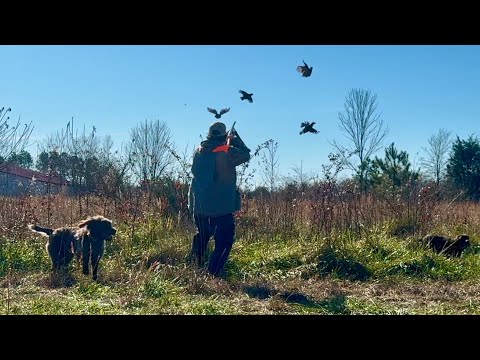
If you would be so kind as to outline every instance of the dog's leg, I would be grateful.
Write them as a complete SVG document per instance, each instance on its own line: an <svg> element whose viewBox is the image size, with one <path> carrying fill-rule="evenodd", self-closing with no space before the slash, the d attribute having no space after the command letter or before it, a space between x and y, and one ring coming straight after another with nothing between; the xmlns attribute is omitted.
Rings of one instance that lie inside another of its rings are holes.
<svg viewBox="0 0 480 360"><path fill-rule="evenodd" d="M73 246L72 250L75 256L77 262L79 263L81 259L83 250L82 247L82 241L79 239L74 239L73 244L72 242Z"/></svg>
<svg viewBox="0 0 480 360"><path fill-rule="evenodd" d="M101 241L97 240L91 244L93 249L92 254L92 276L93 280L97 280L98 276L98 270L99 262L104 252L104 241Z"/></svg>
<svg viewBox="0 0 480 360"><path fill-rule="evenodd" d="M46 248L52 263L52 271L54 272L58 272L60 269L62 264L59 250L55 251L55 250L51 244L47 244Z"/></svg>
<svg viewBox="0 0 480 360"><path fill-rule="evenodd" d="M83 273L85 275L89 275L89 267L91 256L91 243L89 238L85 237L83 240L83 245L82 243L83 251L82 257Z"/></svg>

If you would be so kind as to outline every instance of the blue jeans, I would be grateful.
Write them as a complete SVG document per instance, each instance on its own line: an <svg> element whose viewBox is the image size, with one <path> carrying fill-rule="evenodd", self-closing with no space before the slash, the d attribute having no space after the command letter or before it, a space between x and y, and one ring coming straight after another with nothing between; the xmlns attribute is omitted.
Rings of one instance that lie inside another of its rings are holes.
<svg viewBox="0 0 480 360"><path fill-rule="evenodd" d="M220 217L211 217L198 215L194 215L194 219L197 229L197 233L193 238L191 254L199 266L203 266L206 260L205 255L210 237L213 235L215 243L214 250L209 259L208 270L213 275L218 276L222 271L230 253L233 244L235 239L235 222L233 214L228 214Z"/></svg>

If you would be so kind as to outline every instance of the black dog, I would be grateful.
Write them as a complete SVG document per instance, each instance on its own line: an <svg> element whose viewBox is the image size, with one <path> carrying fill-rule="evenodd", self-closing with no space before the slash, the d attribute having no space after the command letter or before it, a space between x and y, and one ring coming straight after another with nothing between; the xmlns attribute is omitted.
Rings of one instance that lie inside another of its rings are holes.
<svg viewBox="0 0 480 360"><path fill-rule="evenodd" d="M116 233L116 229L112 225L112 221L102 216L94 216L82 221L77 228L73 227L62 227L55 230L34 225L28 225L29 229L44 236L50 237L45 247L52 261L54 271L67 268L74 256L76 255L78 259L82 258L83 272L87 276L90 271L90 265L92 266L93 280L98 279L98 268L99 262L104 253L105 244L105 240L111 240Z"/></svg>
<svg viewBox="0 0 480 360"><path fill-rule="evenodd" d="M438 253L442 253L449 257L459 257L465 249L471 246L468 235L464 234L459 235L453 240L447 237L439 235L435 235L429 234L422 239L421 242L428 245L431 249Z"/></svg>

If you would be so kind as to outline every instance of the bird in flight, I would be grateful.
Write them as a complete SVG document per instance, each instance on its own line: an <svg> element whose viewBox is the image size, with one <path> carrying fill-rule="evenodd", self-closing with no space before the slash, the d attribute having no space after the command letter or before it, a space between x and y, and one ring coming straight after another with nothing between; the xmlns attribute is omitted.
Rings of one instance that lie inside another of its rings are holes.
<svg viewBox="0 0 480 360"><path fill-rule="evenodd" d="M238 90L240 91L238 92L242 94L241 100L247 100L251 103L253 103L253 98L252 100L253 93L250 93L250 94L242 90Z"/></svg>
<svg viewBox="0 0 480 360"><path fill-rule="evenodd" d="M315 122L313 122L311 123L306 121L301 123L301 127L303 128L300 132L299 134L301 135L305 133L310 132L316 134L319 132L317 130L313 128L313 125L315 125Z"/></svg>
<svg viewBox="0 0 480 360"><path fill-rule="evenodd" d="M297 66L297 71L302 74L303 77L308 77L311 75L313 68L314 67L309 67L305 61L303 59L304 66L300 65L301 66Z"/></svg>
<svg viewBox="0 0 480 360"><path fill-rule="evenodd" d="M219 113L218 113L216 109L208 108L207 106L207 111L208 111L214 114L215 116L215 118L220 119L222 115L230 111L230 108L227 108L221 109Z"/></svg>

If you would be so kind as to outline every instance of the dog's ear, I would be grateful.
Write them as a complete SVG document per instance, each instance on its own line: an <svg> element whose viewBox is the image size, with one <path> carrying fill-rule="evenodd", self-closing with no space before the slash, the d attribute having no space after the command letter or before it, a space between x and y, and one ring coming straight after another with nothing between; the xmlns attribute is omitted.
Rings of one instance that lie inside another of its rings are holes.
<svg viewBox="0 0 480 360"><path fill-rule="evenodd" d="M107 219L102 216L94 216L87 219L81 222L78 226L80 228L84 228L88 229L88 235L95 237L104 237L108 240L111 240L111 236L115 235L116 229L112 225L111 220Z"/></svg>
<svg viewBox="0 0 480 360"><path fill-rule="evenodd" d="M76 231L75 236L77 239L81 239L81 237L86 236L90 236L90 226L89 226L91 219L89 218L85 220L78 224L78 228L80 228Z"/></svg>
<svg viewBox="0 0 480 360"><path fill-rule="evenodd" d="M91 216L84 220L78 224L78 227L83 227L87 226L88 228L89 223L93 223L99 221L107 221L112 222L102 216L98 215L96 216Z"/></svg>
<svg viewBox="0 0 480 360"><path fill-rule="evenodd" d="M460 234L462 235L458 235L455 240L458 241L469 242L469 236L465 234Z"/></svg>
<svg viewBox="0 0 480 360"><path fill-rule="evenodd" d="M86 226L90 223L92 219L89 218L85 220L78 224L78 227L81 228Z"/></svg>

